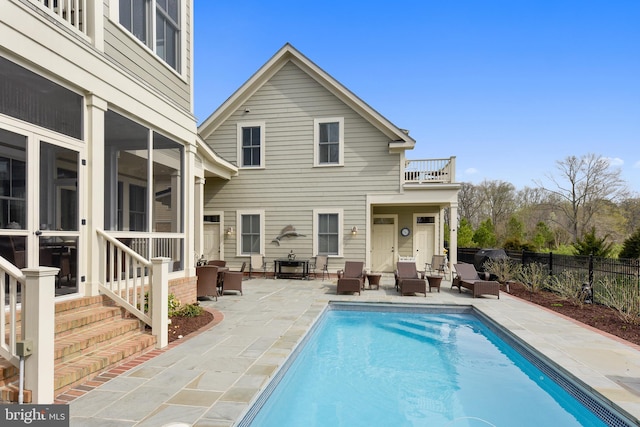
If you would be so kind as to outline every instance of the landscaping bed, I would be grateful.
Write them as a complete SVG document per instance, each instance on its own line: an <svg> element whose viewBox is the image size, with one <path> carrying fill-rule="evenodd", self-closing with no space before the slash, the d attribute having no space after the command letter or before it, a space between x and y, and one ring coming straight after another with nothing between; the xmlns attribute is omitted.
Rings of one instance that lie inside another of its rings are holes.
<svg viewBox="0 0 640 427"><path fill-rule="evenodd" d="M581 306L575 305L563 299L556 294L548 291L541 291L534 293L530 292L525 286L519 283L510 283L510 294L517 297L531 302L559 313L580 322L623 339L633 344L640 345L640 325L634 325L624 322L617 314L615 310L605 306L597 304L585 304Z"/></svg>

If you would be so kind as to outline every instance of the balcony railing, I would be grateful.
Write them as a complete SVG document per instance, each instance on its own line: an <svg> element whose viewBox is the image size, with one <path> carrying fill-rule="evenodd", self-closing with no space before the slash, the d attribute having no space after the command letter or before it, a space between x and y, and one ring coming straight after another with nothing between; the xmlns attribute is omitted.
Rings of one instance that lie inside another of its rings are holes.
<svg viewBox="0 0 640 427"><path fill-rule="evenodd" d="M405 160L404 179L406 184L420 183L451 183L455 182L455 156L445 159Z"/></svg>
<svg viewBox="0 0 640 427"><path fill-rule="evenodd" d="M87 0L30 0L34 3L36 3L43 9L77 31L85 35L88 35L87 24Z"/></svg>

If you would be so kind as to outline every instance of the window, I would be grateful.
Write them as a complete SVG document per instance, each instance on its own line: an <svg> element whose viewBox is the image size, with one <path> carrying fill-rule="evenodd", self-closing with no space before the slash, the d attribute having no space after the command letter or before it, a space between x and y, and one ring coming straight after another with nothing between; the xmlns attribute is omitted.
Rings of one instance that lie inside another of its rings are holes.
<svg viewBox="0 0 640 427"><path fill-rule="evenodd" d="M240 123L237 125L238 165L244 168L253 168L264 167L264 136L265 122L252 122L250 123Z"/></svg>
<svg viewBox="0 0 640 427"><path fill-rule="evenodd" d="M2 146L2 155L0 155L0 228L12 228L23 229L27 228L27 194L26 189L27 179L26 156L26 146L27 140L24 136L8 131L0 129L0 146Z"/></svg>
<svg viewBox="0 0 640 427"><path fill-rule="evenodd" d="M314 245L315 253L321 255L327 255L342 256L342 212L333 210L314 210Z"/></svg>
<svg viewBox="0 0 640 427"><path fill-rule="evenodd" d="M119 5L119 18L120 24L146 45L148 45L149 35L149 12L150 0L120 0Z"/></svg>
<svg viewBox="0 0 640 427"><path fill-rule="evenodd" d="M147 197L146 194L146 188L141 186L131 184L129 187L129 229L132 231L146 231L146 211L147 213L146 204Z"/></svg>
<svg viewBox="0 0 640 427"><path fill-rule="evenodd" d="M263 232L263 219L264 213L261 211L238 212L237 223L239 224L238 237L238 255L263 254L264 252L264 243L262 238Z"/></svg>
<svg viewBox="0 0 640 427"><path fill-rule="evenodd" d="M343 165L343 136L344 118L328 118L326 119L316 119L314 122L314 135L315 165L319 166L328 165L326 166Z"/></svg>
<svg viewBox="0 0 640 427"><path fill-rule="evenodd" d="M178 70L180 66L180 0L119 0L119 22L140 41L150 48L173 69Z"/></svg>
<svg viewBox="0 0 640 427"><path fill-rule="evenodd" d="M105 230L183 233L184 228L184 185L182 177L184 173L184 147L179 143L110 110L105 115L105 194L108 198L104 210Z"/></svg>

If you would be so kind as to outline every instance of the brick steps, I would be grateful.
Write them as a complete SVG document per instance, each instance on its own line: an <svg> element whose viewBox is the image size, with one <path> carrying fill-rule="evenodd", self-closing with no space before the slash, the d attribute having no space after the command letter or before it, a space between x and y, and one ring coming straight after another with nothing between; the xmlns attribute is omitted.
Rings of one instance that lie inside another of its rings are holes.
<svg viewBox="0 0 640 427"><path fill-rule="evenodd" d="M138 356L154 348L156 340L149 332L144 330L139 320L128 315L105 296L81 298L56 303L55 314L55 362L54 382L55 394L58 395L71 388L98 375L114 365ZM19 370L0 357L0 402L18 402L18 388ZM31 400L31 392L25 389L24 402L28 404Z"/></svg>

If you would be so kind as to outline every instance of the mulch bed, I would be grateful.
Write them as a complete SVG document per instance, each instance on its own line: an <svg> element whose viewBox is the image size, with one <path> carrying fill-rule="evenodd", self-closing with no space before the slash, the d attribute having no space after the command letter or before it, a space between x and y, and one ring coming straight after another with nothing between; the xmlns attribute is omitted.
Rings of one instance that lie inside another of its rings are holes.
<svg viewBox="0 0 640 427"><path fill-rule="evenodd" d="M206 309L200 316L192 317L171 317L171 322L168 328L168 341L171 342L181 339L209 324L214 321L214 315Z"/></svg>
<svg viewBox="0 0 640 427"><path fill-rule="evenodd" d="M599 304L585 304L582 306L576 306L561 298L556 294L551 292L545 291L534 293L529 292L522 284L516 283L510 284L510 294L517 297L531 302L556 312L592 327L623 339L633 344L640 345L640 325L634 325L624 322L617 314L616 310L610 308Z"/></svg>

